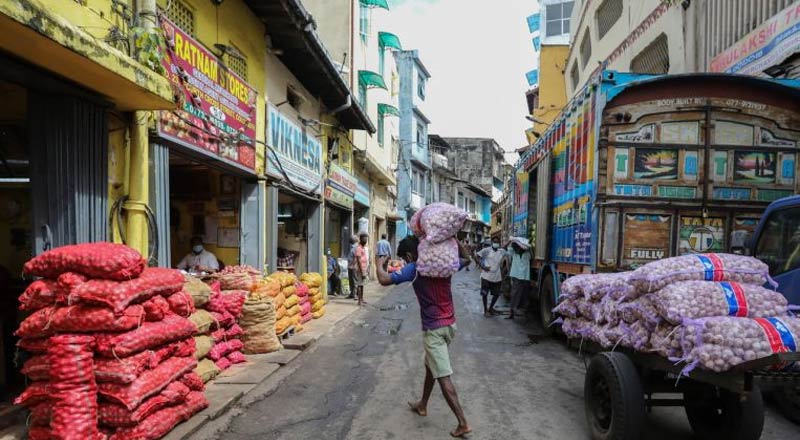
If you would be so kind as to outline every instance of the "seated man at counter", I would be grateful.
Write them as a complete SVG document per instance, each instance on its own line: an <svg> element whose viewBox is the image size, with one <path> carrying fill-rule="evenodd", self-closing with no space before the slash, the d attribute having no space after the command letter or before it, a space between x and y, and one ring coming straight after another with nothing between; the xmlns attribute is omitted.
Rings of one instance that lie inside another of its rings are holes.
<svg viewBox="0 0 800 440"><path fill-rule="evenodd" d="M206 272L211 273L219 271L219 264L218 260L214 254L204 249L202 238L198 236L191 237L191 252L186 255L177 266L178 269L190 272Z"/></svg>

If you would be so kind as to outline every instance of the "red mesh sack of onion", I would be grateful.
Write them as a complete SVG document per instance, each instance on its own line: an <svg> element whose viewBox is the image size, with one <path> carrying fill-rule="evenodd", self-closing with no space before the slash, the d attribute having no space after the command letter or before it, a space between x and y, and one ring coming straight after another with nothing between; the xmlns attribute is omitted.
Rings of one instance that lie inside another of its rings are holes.
<svg viewBox="0 0 800 440"><path fill-rule="evenodd" d="M124 245L105 242L98 242L65 246L52 249L37 256L25 263L23 270L28 275L54 279L64 272L76 272L92 278L108 279L121 281L130 279L140 276L146 265L146 261L136 250Z"/></svg>

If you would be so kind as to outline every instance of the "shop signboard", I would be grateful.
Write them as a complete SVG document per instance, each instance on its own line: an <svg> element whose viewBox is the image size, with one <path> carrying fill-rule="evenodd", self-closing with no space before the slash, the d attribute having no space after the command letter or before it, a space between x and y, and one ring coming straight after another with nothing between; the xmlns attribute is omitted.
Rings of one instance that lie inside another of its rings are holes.
<svg viewBox="0 0 800 440"><path fill-rule="evenodd" d="M358 185L356 179L347 171L335 163L331 163L329 167L328 177L325 189L325 199L331 201L340 206L352 210L355 193Z"/></svg>
<svg viewBox="0 0 800 440"><path fill-rule="evenodd" d="M170 21L162 16L161 23L167 42L162 64L177 96L179 109L171 111L160 111L157 126L158 135L173 142L217 156L223 161L232 163L255 173L256 161L255 147L257 91L240 77L222 64L216 56Z"/></svg>
<svg viewBox="0 0 800 440"><path fill-rule="evenodd" d="M355 193L354 200L364 206L370 206L370 188L369 183L361 179L357 179L357 187Z"/></svg>
<svg viewBox="0 0 800 440"><path fill-rule="evenodd" d="M794 3L757 27L743 38L711 60L709 71L716 72L761 75L764 70L780 62L800 48L800 6Z"/></svg>
<svg viewBox="0 0 800 440"><path fill-rule="evenodd" d="M320 141L304 127L300 126L287 118L274 105L268 104L268 124L267 133L268 145L266 170L268 175L284 180L288 177L292 184L304 190L320 194L322 190L322 146Z"/></svg>

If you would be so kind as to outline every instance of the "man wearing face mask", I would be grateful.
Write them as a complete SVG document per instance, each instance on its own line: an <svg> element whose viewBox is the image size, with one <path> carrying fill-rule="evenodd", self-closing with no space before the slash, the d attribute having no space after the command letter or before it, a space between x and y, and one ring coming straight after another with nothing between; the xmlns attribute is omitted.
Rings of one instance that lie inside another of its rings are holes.
<svg viewBox="0 0 800 440"><path fill-rule="evenodd" d="M499 296L502 278L501 269L501 264L505 255L505 251L500 246L499 238L493 238L490 247L486 247L478 252L473 256L476 262L482 270L481 277L481 293L484 315L488 317L498 314L494 308ZM487 297L491 294L491 303L487 305Z"/></svg>
<svg viewBox="0 0 800 440"><path fill-rule="evenodd" d="M197 236L191 238L191 244L192 248L191 252L186 255L177 266L178 269L193 272L205 272L212 273L219 270L219 264L216 256L212 253L204 249L202 238Z"/></svg>

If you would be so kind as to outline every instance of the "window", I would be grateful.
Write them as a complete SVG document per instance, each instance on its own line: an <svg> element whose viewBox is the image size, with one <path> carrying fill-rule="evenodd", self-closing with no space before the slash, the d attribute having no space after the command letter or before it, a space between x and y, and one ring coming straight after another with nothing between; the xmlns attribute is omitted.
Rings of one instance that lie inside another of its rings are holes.
<svg viewBox="0 0 800 440"><path fill-rule="evenodd" d="M755 257L763 261L769 266L770 274L774 276L800 268L800 208L795 207L776 211L770 215L767 221L757 244L755 252Z"/></svg>
<svg viewBox="0 0 800 440"><path fill-rule="evenodd" d="M417 194L422 195L425 193L425 173L415 170L412 171L412 191Z"/></svg>
<svg viewBox="0 0 800 440"><path fill-rule="evenodd" d="M580 81L579 73L578 64L579 63L575 62L572 67L570 74L573 90L578 88L579 86L579 79Z"/></svg>
<svg viewBox="0 0 800 440"><path fill-rule="evenodd" d="M476 204L474 200L469 200L469 209L466 211L470 213L475 213L477 214L476 208Z"/></svg>
<svg viewBox="0 0 800 440"><path fill-rule="evenodd" d="M464 203L464 198L463 194L459 191L458 193L457 191L456 206L460 208L463 207Z"/></svg>
<svg viewBox="0 0 800 440"><path fill-rule="evenodd" d="M545 11L545 17L546 21L545 26L545 37L559 36L565 34L569 34L570 26L570 18L574 2L570 1L569 2L547 5Z"/></svg>
<svg viewBox="0 0 800 440"><path fill-rule="evenodd" d="M378 73L382 76L384 76L385 72L385 58L386 48L379 44L378 49L379 53L378 54L379 58L378 69Z"/></svg>
<svg viewBox="0 0 800 440"><path fill-rule="evenodd" d="M365 4L360 4L359 27L362 43L366 44L369 37L370 31L370 15L371 11L369 7L364 5Z"/></svg>
<svg viewBox="0 0 800 440"><path fill-rule="evenodd" d="M234 49L233 53L229 52L225 54L224 60L227 67L238 75L244 80L247 81L248 77L248 71L247 60L242 53L237 47L232 44L229 45Z"/></svg>
<svg viewBox="0 0 800 440"><path fill-rule="evenodd" d="M662 33L651 43L632 59L630 70L635 73L667 74L670 66L669 58L668 43L666 34Z"/></svg>
<svg viewBox="0 0 800 440"><path fill-rule="evenodd" d="M417 93L418 97L422 100L425 100L425 85L426 79L424 75L420 73L418 74L417 85Z"/></svg>
<svg viewBox="0 0 800 440"><path fill-rule="evenodd" d="M598 39L602 39L620 18L623 11L623 0L605 0L598 9L596 13L596 17L598 33Z"/></svg>
<svg viewBox="0 0 800 440"><path fill-rule="evenodd" d="M425 146L425 126L420 122L417 123L416 142L418 147L420 148L424 148Z"/></svg>
<svg viewBox="0 0 800 440"><path fill-rule="evenodd" d="M169 19L185 32L193 36L195 35L195 23L193 10L182 2L178 1L172 2L166 13Z"/></svg>
<svg viewBox="0 0 800 440"><path fill-rule="evenodd" d="M582 64L585 68L588 64L590 60L591 54L591 42L590 31L587 27L580 46L580 52Z"/></svg>
<svg viewBox="0 0 800 440"><path fill-rule="evenodd" d="M379 114L378 117L377 134L379 147L384 147L385 127L385 117L383 114Z"/></svg>

